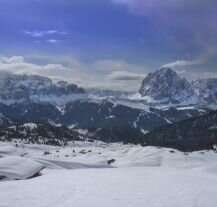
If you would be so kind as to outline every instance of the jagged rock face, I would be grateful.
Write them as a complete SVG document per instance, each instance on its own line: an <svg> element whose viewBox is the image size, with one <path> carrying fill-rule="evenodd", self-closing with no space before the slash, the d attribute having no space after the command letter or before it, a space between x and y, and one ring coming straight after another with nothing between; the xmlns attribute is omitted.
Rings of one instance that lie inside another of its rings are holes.
<svg viewBox="0 0 217 207"><path fill-rule="evenodd" d="M171 104L188 103L193 104L197 103L198 99L198 98L190 84L187 80L178 76L176 72L175 72L169 68L163 68L153 73L149 73L142 83L142 87L140 88L139 92L143 97L147 97L151 100L164 103L173 103Z"/></svg>
<svg viewBox="0 0 217 207"><path fill-rule="evenodd" d="M84 93L84 89L78 87L77 85L73 84L69 84L66 82L61 81L56 84L55 84L48 78L40 76L34 75L22 75L8 74L4 74L0 79L0 98L3 100L15 100L13 101L26 100L31 99L31 96L54 96L59 97L63 95L80 94Z"/></svg>
<svg viewBox="0 0 217 207"><path fill-rule="evenodd" d="M215 78L211 78L209 79L203 79L197 80L192 82L192 85L195 91L201 99L204 104L217 104L217 79Z"/></svg>

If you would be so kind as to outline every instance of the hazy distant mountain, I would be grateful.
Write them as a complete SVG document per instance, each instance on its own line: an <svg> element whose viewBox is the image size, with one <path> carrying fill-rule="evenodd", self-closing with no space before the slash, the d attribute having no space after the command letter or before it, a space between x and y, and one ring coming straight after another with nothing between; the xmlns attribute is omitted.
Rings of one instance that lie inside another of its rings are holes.
<svg viewBox="0 0 217 207"><path fill-rule="evenodd" d="M196 93L197 93L201 100L203 104L210 104L217 105L217 79L215 78L210 78L208 79L203 79L197 80L192 82L192 85Z"/></svg>
<svg viewBox="0 0 217 207"><path fill-rule="evenodd" d="M72 99L77 96L85 93L84 89L80 88L74 84L70 84L64 81L60 81L55 83L49 78L36 75L26 75L6 74L6 73L0 77L0 102L4 103L9 104L17 103L27 101L46 101L51 102L55 100L64 96L68 96Z"/></svg>

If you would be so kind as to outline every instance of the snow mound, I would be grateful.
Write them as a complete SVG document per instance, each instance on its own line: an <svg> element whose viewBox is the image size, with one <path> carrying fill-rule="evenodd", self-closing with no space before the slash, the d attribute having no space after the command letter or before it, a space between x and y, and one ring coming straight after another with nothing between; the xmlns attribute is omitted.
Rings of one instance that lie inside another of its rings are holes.
<svg viewBox="0 0 217 207"><path fill-rule="evenodd" d="M7 145L4 145L0 146L0 154L1 156L10 155L22 156L26 154L24 149L23 151L22 149L22 151L19 149L13 146Z"/></svg>
<svg viewBox="0 0 217 207"><path fill-rule="evenodd" d="M43 165L32 160L26 158L15 156L8 156L0 159L0 178L2 178L10 180L20 180L27 179L39 173L44 167Z"/></svg>
<svg viewBox="0 0 217 207"><path fill-rule="evenodd" d="M83 162L65 161L62 160L48 159L37 158L34 160L42 164L48 169L84 169L105 168L111 168L108 164L106 160L105 161L91 162Z"/></svg>

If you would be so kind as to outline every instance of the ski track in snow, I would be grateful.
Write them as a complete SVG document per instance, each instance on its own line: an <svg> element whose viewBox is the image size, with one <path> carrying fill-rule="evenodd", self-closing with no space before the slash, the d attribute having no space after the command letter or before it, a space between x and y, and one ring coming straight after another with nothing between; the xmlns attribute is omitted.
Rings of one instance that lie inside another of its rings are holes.
<svg viewBox="0 0 217 207"><path fill-rule="evenodd" d="M72 207L70 206L83 207L91 206L98 207L147 207L213 207L217 206L217 154L212 151L194 152L187 156L180 152L175 150L171 153L171 149L151 147L143 147L117 144L109 145L101 143L77 143L65 148L47 146L31 145L24 145L24 147L14 148L9 144L0 144L0 155L2 148L2 153L6 156L15 155L19 156L23 150L26 155L23 157L48 165L42 172L42 176L27 180L13 181L4 181L0 182L0 207ZM110 167L105 163L112 158L117 159ZM43 155L44 150L48 150L53 154ZM86 150L86 154L79 153L82 150Z"/></svg>

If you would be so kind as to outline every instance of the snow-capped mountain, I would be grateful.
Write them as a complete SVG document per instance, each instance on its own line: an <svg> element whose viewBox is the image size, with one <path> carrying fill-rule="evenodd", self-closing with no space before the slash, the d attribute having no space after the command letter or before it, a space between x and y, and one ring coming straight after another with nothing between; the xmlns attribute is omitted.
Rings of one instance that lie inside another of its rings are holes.
<svg viewBox="0 0 217 207"><path fill-rule="evenodd" d="M169 68L163 68L153 73L149 73L145 78L142 83L142 85L139 91L143 99L150 103L163 104L178 104L187 105L198 104L200 99L189 82L185 79L180 77L176 72Z"/></svg>
<svg viewBox="0 0 217 207"><path fill-rule="evenodd" d="M140 99L134 98L133 94L118 91L114 92L109 90L91 89L85 90L75 85L62 81L55 83L48 78L34 75L18 75L6 74L1 76L0 81L0 136L2 141L10 141L14 139L23 139L28 143L44 143L58 145L64 145L67 141L71 141L80 137L77 131L82 130L87 132L86 138L101 140L108 142L143 143L145 135L162 126L167 126L185 120L207 114L211 110L206 106L216 103L216 83L213 79L209 80L200 80L191 83L177 75L177 73L168 68L163 68L154 73L149 74L144 80L140 92ZM39 123L36 125L23 125L23 123ZM151 145L156 143L149 142ZM159 145L167 143L165 142ZM176 147L174 143L173 147Z"/></svg>
<svg viewBox="0 0 217 207"><path fill-rule="evenodd" d="M154 110L153 105L146 101L133 99L131 94L118 91L114 92L110 90L91 89L85 90L75 85L62 81L55 83L48 78L34 75L21 75L7 74L1 75L0 82L0 106L1 120L0 125L5 126L24 121L29 122L45 121L60 125L64 125L69 127L74 126L80 128L103 128L128 126L147 131L149 131L159 126L207 113L207 109L201 111L201 107L179 109L177 105L184 105L195 104L195 100L199 99L191 84L186 80L179 77L175 72L168 68L164 68L154 73L149 74L144 80L140 92L144 98L148 97L154 101L156 106L164 103L165 105L173 103L177 109L170 109L171 104L165 109Z"/></svg>
<svg viewBox="0 0 217 207"><path fill-rule="evenodd" d="M149 73L143 80L141 88L137 94L127 92L107 90L97 89L96 88L86 89L81 88L74 84L71 84L64 81L54 82L49 78L36 75L20 75L4 73L0 75L0 103L10 105L28 102L37 103L48 103L57 106L63 106L68 103L80 100L96 102L99 100L107 100L112 98L112 102L115 102L120 105L129 105L129 104L135 108L143 103L147 108L155 106L162 106L171 107L195 105L211 106L217 105L217 79L212 79L196 80L191 83L185 79L180 77L176 72L169 68L163 68L153 73Z"/></svg>
<svg viewBox="0 0 217 207"><path fill-rule="evenodd" d="M6 104L21 103L19 102L29 101L54 102L58 99L63 99L64 96L70 97L72 100L84 94L85 93L84 89L80 88L74 84L70 84L64 81L60 81L55 83L49 78L36 75L22 75L10 74L4 73L0 78L0 102Z"/></svg>
<svg viewBox="0 0 217 207"><path fill-rule="evenodd" d="M203 104L216 105L217 105L217 79L215 78L210 78L208 79L200 79L192 82L192 85L195 91L200 98Z"/></svg>

